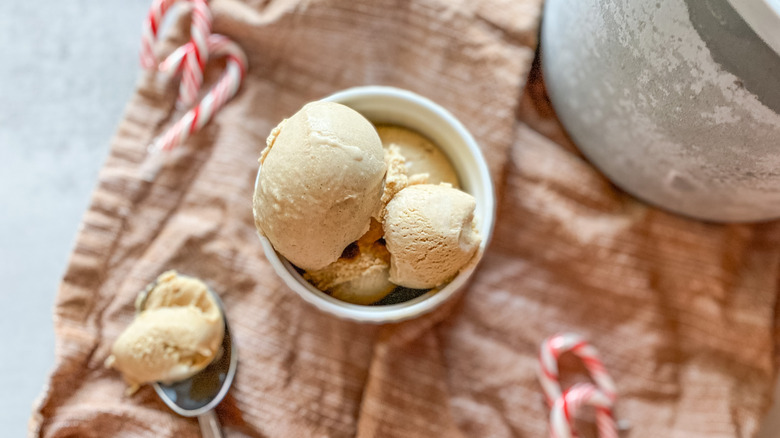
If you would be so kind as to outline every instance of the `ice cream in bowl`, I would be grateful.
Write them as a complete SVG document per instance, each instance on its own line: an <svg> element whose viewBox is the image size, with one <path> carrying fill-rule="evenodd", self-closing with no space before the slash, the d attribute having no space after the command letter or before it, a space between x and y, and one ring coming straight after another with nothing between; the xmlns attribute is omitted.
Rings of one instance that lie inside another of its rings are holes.
<svg viewBox="0 0 780 438"><path fill-rule="evenodd" d="M285 119L271 132L260 158L253 200L254 219L266 258L287 286L315 307L341 318L378 323L399 321L424 314L454 296L470 278L482 256L492 233L495 205L493 187L485 160L472 136L454 116L439 105L415 93L391 87L370 86L348 89L307 105Z"/></svg>

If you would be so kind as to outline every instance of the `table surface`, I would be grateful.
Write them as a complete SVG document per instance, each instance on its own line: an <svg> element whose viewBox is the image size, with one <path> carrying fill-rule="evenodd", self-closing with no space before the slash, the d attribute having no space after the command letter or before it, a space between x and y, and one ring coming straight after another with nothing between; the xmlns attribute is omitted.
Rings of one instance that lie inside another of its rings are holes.
<svg viewBox="0 0 780 438"><path fill-rule="evenodd" d="M4 153L0 165L0 197L4 203L0 221L0 277L6 286L0 294L0 309L8 309L0 322L0 333L13 334L0 339L0 388L0 428L6 436L24 436L32 404L41 392L54 361L54 341L52 315L54 297L99 170L108 153L108 145L134 87L139 71L137 59L141 21L151 0L107 0L99 2L44 0L40 2L0 2L0 75L0 147ZM780 404L776 403L764 424L759 438L778 438L780 429ZM780 399L780 383L775 392L775 400Z"/></svg>

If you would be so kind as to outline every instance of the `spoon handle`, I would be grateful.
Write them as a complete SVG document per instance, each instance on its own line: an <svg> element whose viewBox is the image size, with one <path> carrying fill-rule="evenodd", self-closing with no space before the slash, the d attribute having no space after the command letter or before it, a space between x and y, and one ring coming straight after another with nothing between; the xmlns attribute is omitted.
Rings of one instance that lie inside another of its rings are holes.
<svg viewBox="0 0 780 438"><path fill-rule="evenodd" d="M202 438L224 438L220 423L214 410L210 410L198 416L198 420L201 430Z"/></svg>

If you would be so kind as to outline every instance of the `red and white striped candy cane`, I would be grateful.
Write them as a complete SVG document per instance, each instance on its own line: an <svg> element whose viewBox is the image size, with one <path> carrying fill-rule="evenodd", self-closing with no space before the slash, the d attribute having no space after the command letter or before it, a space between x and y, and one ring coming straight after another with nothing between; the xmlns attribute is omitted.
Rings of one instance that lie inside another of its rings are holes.
<svg viewBox="0 0 780 438"><path fill-rule="evenodd" d="M582 360L600 390L613 400L616 396L615 384L605 369L596 349L589 344L582 336L572 333L562 333L549 338L543 342L540 351L538 374L540 382L547 397L548 403L553 403L562 393L559 382L558 360L561 354L570 351Z"/></svg>
<svg viewBox="0 0 780 438"><path fill-rule="evenodd" d="M613 400L592 384L586 383L584 384L577 384L562 394L553 404L550 415L550 437L555 438L572 438L577 435L572 430L573 419L582 406L587 405L596 407L596 420L599 436L603 438L618 438L617 426L613 418L611 410Z"/></svg>
<svg viewBox="0 0 780 438"><path fill-rule="evenodd" d="M539 358L538 377L548 402L552 408L551 415L551 432L553 437L567 437L572 435L569 405L578 406L585 402L596 406L597 420L601 436L605 438L617 437L617 429L612 415L611 408L617 396L615 385L605 368L595 348L579 335L571 333L563 333L548 338L541 345ZM587 390L581 385L577 385L565 393L562 391L559 381L558 359L566 351L570 351L581 359L596 385L586 385L592 389ZM569 435L563 434L562 428L567 428ZM568 403L566 397L571 398ZM565 421L561 422L562 417Z"/></svg>
<svg viewBox="0 0 780 438"><path fill-rule="evenodd" d="M236 94L246 70L247 61L244 53L239 46L222 35L212 34L207 41L209 49L214 56L225 56L227 60L225 71L214 86L195 107L190 110L161 136L156 139L150 147L150 152L165 151L170 150L182 143L194 132L204 126L225 103ZM187 43L172 53L161 67L171 71L185 68L188 53L195 49L192 43Z"/></svg>
<svg viewBox="0 0 780 438"><path fill-rule="evenodd" d="M209 57L209 46L208 41L211 30L212 15L206 0L186 0L193 5L190 32L190 43L193 49L188 52L181 70L182 78L180 85L178 101L183 105L190 106L195 103L200 88L203 81L203 73ZM155 68L159 62L154 55L153 46L157 39L161 22L165 14L174 3L181 0L154 0L142 29L141 58L141 65L147 69Z"/></svg>

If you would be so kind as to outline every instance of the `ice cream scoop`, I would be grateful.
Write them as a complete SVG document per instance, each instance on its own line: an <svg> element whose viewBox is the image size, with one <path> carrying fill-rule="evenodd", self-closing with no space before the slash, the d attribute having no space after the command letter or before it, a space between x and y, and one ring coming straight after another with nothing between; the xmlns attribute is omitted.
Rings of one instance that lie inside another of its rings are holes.
<svg viewBox="0 0 780 438"><path fill-rule="evenodd" d="M412 178L420 175L427 174L427 181L431 184L448 183L456 188L460 188L458 178L454 168L448 159L435 144L417 132L400 126L390 125L377 125L376 129L385 149L395 146L403 157L407 175Z"/></svg>
<svg viewBox="0 0 780 438"><path fill-rule="evenodd" d="M281 122L268 137L266 149L262 152L253 205L255 222L259 232L267 238L276 250L296 266L306 270L318 270L337 260L347 246L358 239L368 230L371 217L379 212L383 186L383 179L386 169L381 141L372 124L357 112L341 104L320 101L309 103L291 117Z"/></svg>
<svg viewBox="0 0 780 438"><path fill-rule="evenodd" d="M397 193L387 205L384 217L384 226L386 246L390 254L390 281L401 286L420 289L435 287L452 279L477 253L481 240L474 219L476 203L474 197L447 184L434 185L430 184L410 185Z"/></svg>
<svg viewBox="0 0 780 438"><path fill-rule="evenodd" d="M396 286L389 281L389 269L390 255L384 245L379 242L383 235L382 224L372 219L370 230L356 242L348 247L337 261L320 270L304 272L304 277L319 289L328 292L334 297L347 302L366 305L375 303L389 294Z"/></svg>
<svg viewBox="0 0 780 438"><path fill-rule="evenodd" d="M138 385L159 381L170 383L188 378L205 368L216 356L223 339L225 326L221 310L203 282L197 279L179 275L173 270L160 275L155 283L139 296L136 305L138 312L134 320L120 335L114 343L106 364L120 371L133 391Z"/></svg>

